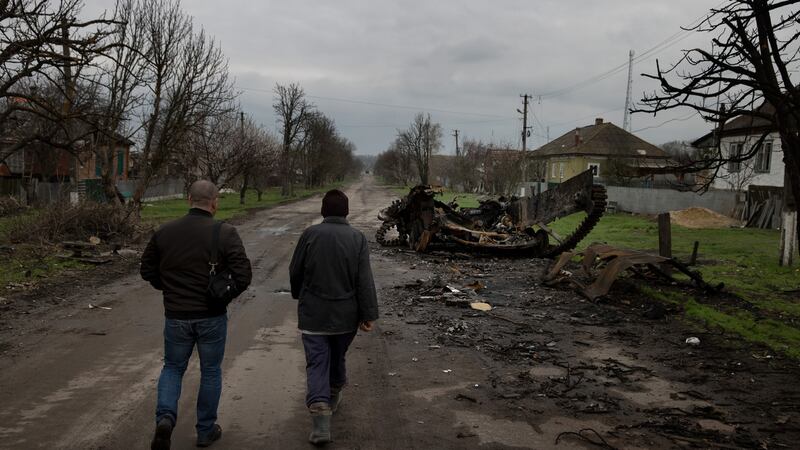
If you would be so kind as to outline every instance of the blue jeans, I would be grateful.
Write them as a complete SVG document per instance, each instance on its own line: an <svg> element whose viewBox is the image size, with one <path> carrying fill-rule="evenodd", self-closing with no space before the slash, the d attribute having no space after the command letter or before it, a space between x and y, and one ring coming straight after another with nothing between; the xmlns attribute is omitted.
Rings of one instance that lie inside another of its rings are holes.
<svg viewBox="0 0 800 450"><path fill-rule="evenodd" d="M197 404L197 421L196 428L198 436L204 437L211 433L217 418L217 412L222 386L222 377L221 364L223 359L227 332L227 316L224 314L217 317L189 320L166 319L164 331L164 364L158 383L158 396L156 412L156 423L166 417L175 425L177 418L178 403L181 393L182 379L195 345L197 346L201 370L201 378Z"/></svg>
<svg viewBox="0 0 800 450"><path fill-rule="evenodd" d="M306 357L307 388L306 405L321 402L331 404L331 388L338 389L343 387L347 382L345 359L346 353L357 332L343 334L331 335L317 335L303 334L302 339Z"/></svg>

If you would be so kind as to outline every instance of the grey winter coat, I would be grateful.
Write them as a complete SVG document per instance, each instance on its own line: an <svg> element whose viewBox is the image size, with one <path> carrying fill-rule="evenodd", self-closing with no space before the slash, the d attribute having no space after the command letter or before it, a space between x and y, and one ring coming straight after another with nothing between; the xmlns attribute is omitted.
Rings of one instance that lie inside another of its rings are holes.
<svg viewBox="0 0 800 450"><path fill-rule="evenodd" d="M345 333L355 331L360 322L378 319L377 297L370 265L367 239L361 232L350 226L344 217L326 217L322 223L307 228L298 241L290 266L290 284L293 298L298 299L298 327L304 331L326 333Z"/></svg>

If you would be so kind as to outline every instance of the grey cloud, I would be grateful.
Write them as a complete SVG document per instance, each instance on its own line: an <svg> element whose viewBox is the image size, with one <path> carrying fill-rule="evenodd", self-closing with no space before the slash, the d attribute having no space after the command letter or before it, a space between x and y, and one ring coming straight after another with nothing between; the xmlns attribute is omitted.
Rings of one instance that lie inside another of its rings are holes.
<svg viewBox="0 0 800 450"><path fill-rule="evenodd" d="M520 124L515 110L520 104L519 93L539 94L561 89L603 72L625 61L630 48L640 53L660 42L720 2L716 0L602 0L435 1L283 0L185 0L182 6L207 30L221 42L239 86L262 89L268 92L243 91L242 106L267 127L274 127L271 90L275 83L301 82L308 95L501 116L502 118L435 112L431 115L447 129L458 127L464 136L517 143ZM610 78L534 105L536 134L544 135L549 124L551 138L592 120L592 116L599 115L621 125L627 75L624 71ZM415 110L349 103L316 98L317 107L335 119L342 131L364 154L382 151L394 137L395 129L407 126ZM654 143L700 136L708 128L699 118L641 131L640 135ZM710 37L690 36L656 55L667 62L676 60L682 47L701 45ZM672 118L686 116L687 110L654 117L633 116L634 129L657 125ZM636 95L658 87L637 75L633 88ZM87 13L108 7L105 0L87 0ZM637 64L635 74L654 70L653 58ZM544 144L544 139L536 136L532 145ZM453 151L450 141L445 151Z"/></svg>

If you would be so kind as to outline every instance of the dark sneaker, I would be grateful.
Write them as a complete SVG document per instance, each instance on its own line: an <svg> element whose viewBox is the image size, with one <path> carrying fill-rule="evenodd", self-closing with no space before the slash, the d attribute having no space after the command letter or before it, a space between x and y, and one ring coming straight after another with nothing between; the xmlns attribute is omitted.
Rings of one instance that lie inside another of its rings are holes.
<svg viewBox="0 0 800 450"><path fill-rule="evenodd" d="M153 439L151 443L151 450L169 450L171 443L171 436L173 429L173 423L169 418L165 417L158 422Z"/></svg>
<svg viewBox="0 0 800 450"><path fill-rule="evenodd" d="M211 432L207 435L203 437L198 437L196 445L198 447L208 447L214 442L220 439L222 435L221 427L217 424L215 424Z"/></svg>

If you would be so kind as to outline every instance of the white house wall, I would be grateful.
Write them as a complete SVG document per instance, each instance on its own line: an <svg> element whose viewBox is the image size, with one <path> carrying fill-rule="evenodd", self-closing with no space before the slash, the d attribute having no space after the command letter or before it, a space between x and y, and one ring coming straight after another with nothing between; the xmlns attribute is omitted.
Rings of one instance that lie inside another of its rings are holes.
<svg viewBox="0 0 800 450"><path fill-rule="evenodd" d="M745 176L746 182L742 183L742 189L746 191L749 185L770 186L776 186L781 187L784 183L784 168L783 155L780 136L777 132L769 135L764 142L771 141L773 146L771 156L769 173L754 173L749 169L744 169L745 165L751 165L755 163L755 158L749 160L742 163L743 168L741 173L752 173L752 176ZM723 155L727 157L730 153L731 146L735 143L745 142L744 151L747 152L758 140L760 135L757 136L726 136L721 139L721 144ZM713 187L717 189L724 189L729 190L734 188L738 184L736 177L741 175L729 173L727 163L719 169L718 177L714 180Z"/></svg>

